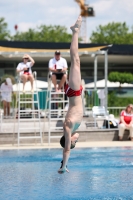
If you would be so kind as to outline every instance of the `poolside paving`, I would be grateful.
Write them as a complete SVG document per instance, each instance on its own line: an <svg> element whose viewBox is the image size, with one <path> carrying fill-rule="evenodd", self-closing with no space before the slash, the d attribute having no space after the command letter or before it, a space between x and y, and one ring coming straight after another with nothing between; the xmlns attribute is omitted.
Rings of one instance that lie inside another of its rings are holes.
<svg viewBox="0 0 133 200"><path fill-rule="evenodd" d="M86 121L91 121L87 119L89 118L83 120L81 125L77 131L81 134L80 135L79 141L76 146L77 148L81 148L94 147L94 148L101 147L131 147L133 146L133 142L127 140L128 138L128 134L130 133L125 133L125 138L123 139L127 141L122 141L122 142L118 141L118 130L112 129L113 130L104 129L100 129L92 127L87 127L86 125ZM38 140L35 141L35 139L31 141L27 140L27 141L21 143L19 147L17 145L17 121L16 119L16 124L14 120L3 120L2 129L0 133L0 149L32 149L53 148L61 148L61 147L59 143L59 139L51 139L51 143L49 145L48 142L48 130L49 124L47 119L41 119L41 125L43 132L43 143L44 144L40 145L40 141ZM22 123L23 127L32 126L32 124L33 123L24 121ZM57 122L53 122L53 126L58 125L56 126L60 125L61 121L55 121ZM62 131L58 131L58 135L62 136ZM26 133L22 133L22 135L25 134L29 135L33 133L24 132ZM57 133L56 131L51 134L56 135ZM101 126L102 122L100 125Z"/></svg>
<svg viewBox="0 0 133 200"><path fill-rule="evenodd" d="M129 148L133 147L133 142L131 141L121 141L123 142L117 141L102 141L98 142L79 142L76 144L76 148L90 148L107 147L122 147L126 148L125 147ZM53 143L47 144L49 143L44 143L43 145L37 144L33 144L29 143L31 144L20 145L22 146L12 145L0 145L0 150L5 150L22 149L46 149L57 148L61 148L60 144L58 143Z"/></svg>

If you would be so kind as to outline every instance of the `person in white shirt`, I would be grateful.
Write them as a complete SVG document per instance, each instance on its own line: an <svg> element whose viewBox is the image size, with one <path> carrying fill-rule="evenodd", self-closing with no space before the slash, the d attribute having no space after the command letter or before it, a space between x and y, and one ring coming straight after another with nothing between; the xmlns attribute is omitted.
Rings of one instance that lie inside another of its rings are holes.
<svg viewBox="0 0 133 200"><path fill-rule="evenodd" d="M62 58L61 55L60 51L56 50L58 51L55 51L55 57L51 59L50 58L49 65L49 69L52 73L51 80L52 78L52 82L54 85L56 93L57 92L61 91L61 90L63 86L66 81L67 77L67 74L66 74L68 66L67 65L66 59ZM57 79L61 80L60 81L58 87L57 86Z"/></svg>
<svg viewBox="0 0 133 200"><path fill-rule="evenodd" d="M23 83L23 93L25 93L25 90L24 90L26 82L29 80L31 84L31 92L33 92L33 83L34 79L32 73L31 67L35 64L35 62L32 57L27 54L26 53L23 57L23 62L19 63L17 67L17 73L19 73L21 77L21 79Z"/></svg>
<svg viewBox="0 0 133 200"><path fill-rule="evenodd" d="M13 88L12 86L12 82L10 78L6 78L5 82L2 83L0 88L2 101L3 102L4 114L4 118L6 118L10 116L10 105Z"/></svg>

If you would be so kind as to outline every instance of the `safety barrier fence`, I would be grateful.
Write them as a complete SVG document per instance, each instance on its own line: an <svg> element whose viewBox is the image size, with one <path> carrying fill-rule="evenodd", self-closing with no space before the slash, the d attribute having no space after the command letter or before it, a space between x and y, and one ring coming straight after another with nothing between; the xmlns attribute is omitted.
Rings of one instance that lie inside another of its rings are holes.
<svg viewBox="0 0 133 200"><path fill-rule="evenodd" d="M107 109L107 113L109 114L113 114L117 119L120 115L121 111L125 109L127 107L108 107ZM92 107L87 107L86 106L84 115L87 116L91 116L92 114Z"/></svg>
<svg viewBox="0 0 133 200"><path fill-rule="evenodd" d="M5 118L14 118L16 116L17 118L18 107L18 103L17 99L18 97L17 92L13 92L11 95L11 102L8 102L8 105L5 101L4 102L2 97L0 94L0 106L1 112L3 112L4 115L4 106L6 111ZM21 99L22 97L23 101L31 101L33 97L33 95L32 94L24 93L26 94L21 94ZM23 110L27 110L32 109L33 104L31 103L32 104L26 103L28 104L24 103L22 105L21 103L21 108L19 109ZM9 106L10 108L10 113L8 116L7 110Z"/></svg>
<svg viewBox="0 0 133 200"><path fill-rule="evenodd" d="M95 105L100 105L98 97L96 96L96 92L94 91L89 92L86 90L85 90L83 95L83 99L84 115L87 116L91 116L92 112L92 107ZM42 114L42 118L44 115L45 117L46 109L48 113L48 106L49 104L47 100L48 95L48 91L46 90L41 90L43 91L38 91L39 95L39 98L40 110ZM12 118L17 117L17 111L18 106L17 103L17 92L13 92L11 96L10 109L10 116L8 117ZM118 117L123 109L125 109L125 107L108 107L107 109L109 114L113 114L116 117ZM23 115L27 116L26 111L27 110L31 109L32 111L33 107L36 109L36 104L30 103L32 104L26 103L28 104L24 103L25 104L22 104L20 109L25 110L25 114L24 112ZM21 97L23 98L23 101L29 101L33 99L33 97L35 101L36 99L36 95L26 92L28 93L24 93L26 94L21 93ZM2 98L0 94L0 109L3 113L4 111L3 103ZM55 109L58 109L58 112L60 112L61 106L59 103L58 105L56 105ZM52 109L54 109L54 104L53 107Z"/></svg>

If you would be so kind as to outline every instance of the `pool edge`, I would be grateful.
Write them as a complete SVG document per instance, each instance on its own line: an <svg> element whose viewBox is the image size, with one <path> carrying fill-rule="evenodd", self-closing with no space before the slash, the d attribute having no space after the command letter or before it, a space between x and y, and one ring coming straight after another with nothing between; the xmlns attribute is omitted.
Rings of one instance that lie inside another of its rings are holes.
<svg viewBox="0 0 133 200"><path fill-rule="evenodd" d="M76 146L76 148L85 148L92 147L90 148L105 147L133 147L133 142L129 141L103 141L97 142L99 141L94 142L90 141L92 142L78 142ZM5 150L22 149L48 149L57 148L61 148L60 144L58 143L50 143L50 145L47 143L43 143L43 145L37 144L29 144L17 146L18 145L0 145L0 150Z"/></svg>

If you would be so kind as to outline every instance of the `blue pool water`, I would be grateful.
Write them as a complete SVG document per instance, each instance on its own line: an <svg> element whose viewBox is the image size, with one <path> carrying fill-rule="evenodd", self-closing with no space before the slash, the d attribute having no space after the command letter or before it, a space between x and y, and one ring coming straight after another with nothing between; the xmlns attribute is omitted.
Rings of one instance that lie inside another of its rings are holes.
<svg viewBox="0 0 133 200"><path fill-rule="evenodd" d="M62 157L62 153L61 149L39 150L24 150L0 151L0 200L133 200L133 148L88 148L80 149L76 148L71 151L71 156L69 161L68 166L70 173L66 173L62 175L58 174L57 171L60 165L60 162Z"/></svg>

